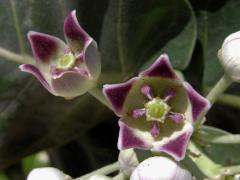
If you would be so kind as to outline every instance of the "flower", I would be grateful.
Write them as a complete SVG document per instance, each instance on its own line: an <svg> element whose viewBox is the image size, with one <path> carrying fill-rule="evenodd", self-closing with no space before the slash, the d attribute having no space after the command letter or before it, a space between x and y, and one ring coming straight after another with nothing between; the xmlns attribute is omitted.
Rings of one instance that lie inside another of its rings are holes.
<svg viewBox="0 0 240 180"><path fill-rule="evenodd" d="M192 177L189 171L186 170L179 166L177 163L170 159L165 157L152 157L145 160L135 169L130 178L130 180L142 180L140 179L147 180L192 180Z"/></svg>
<svg viewBox="0 0 240 180"><path fill-rule="evenodd" d="M238 31L226 37L223 43L221 48L218 52L218 55L220 62L222 65L225 71L233 81L240 82L240 31Z"/></svg>
<svg viewBox="0 0 240 180"><path fill-rule="evenodd" d="M46 167L42 168L37 168L32 170L29 174L27 178L27 180L45 180L43 179L50 180L71 180L73 179L69 176L65 174L59 170L55 168L49 167Z"/></svg>
<svg viewBox="0 0 240 180"><path fill-rule="evenodd" d="M76 15L76 11L74 10L65 18L64 23L64 33L67 44L58 38L53 36L42 33L30 31L28 34L28 38L30 42L33 54L36 61L35 65L29 64L24 64L20 66L20 70L33 74L49 92L56 96L61 96L69 99L83 94L95 86L97 80L100 74L101 68L100 59L100 55L98 51L96 42L82 29L77 20Z"/></svg>
<svg viewBox="0 0 240 180"><path fill-rule="evenodd" d="M118 141L118 148L121 150L131 148L136 148L168 153L169 155L173 156L176 160L180 160L184 158L188 142L193 132L193 124L210 106L209 101L200 95L187 83L178 78L169 62L169 57L165 54L159 57L153 65L146 70L140 73L138 77L135 77L123 83L110 85L104 85L103 92L115 112L120 118L119 123L120 129Z"/></svg>
<svg viewBox="0 0 240 180"><path fill-rule="evenodd" d="M91 176L88 180L112 180L112 178L102 175L95 175Z"/></svg>

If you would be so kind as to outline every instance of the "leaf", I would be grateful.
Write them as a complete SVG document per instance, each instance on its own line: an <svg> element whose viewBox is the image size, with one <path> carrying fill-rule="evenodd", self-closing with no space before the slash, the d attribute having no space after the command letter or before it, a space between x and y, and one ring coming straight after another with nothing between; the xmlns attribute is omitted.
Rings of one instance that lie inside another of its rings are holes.
<svg viewBox="0 0 240 180"><path fill-rule="evenodd" d="M204 78L203 82L205 87L214 85L218 79L222 76L223 72L222 68L217 58L217 51L220 49L224 39L230 34L234 32L239 30L240 19L239 18L240 14L239 10L240 6L240 1L230 0L222 0L220 1L213 0L209 1L192 1L196 8L199 8L197 13L199 38L202 43L204 53L205 67L204 74ZM199 7L200 3L202 5Z"/></svg>
<svg viewBox="0 0 240 180"><path fill-rule="evenodd" d="M113 0L109 2L109 7L104 20L101 39L101 47L103 60L103 69L113 70L117 70L123 74L135 74L142 65L144 63L151 62L161 53L165 52L169 53L175 68L180 69L185 69L190 60L196 37L196 27L194 15L190 7L186 1L182 0L158 1L151 0L147 3L143 0L121 0L113 1Z"/></svg>
<svg viewBox="0 0 240 180"><path fill-rule="evenodd" d="M202 149L211 160L218 164L222 166L232 166L237 165L240 163L239 150L240 152L239 135L235 135L233 135L227 132L220 129L215 128L213 127L205 126L200 130L199 134L194 135L195 142L198 142ZM200 145L203 143L209 143L206 145ZM239 138L237 139L233 138L234 136L236 137L237 136ZM200 136L203 135L202 137Z"/></svg>

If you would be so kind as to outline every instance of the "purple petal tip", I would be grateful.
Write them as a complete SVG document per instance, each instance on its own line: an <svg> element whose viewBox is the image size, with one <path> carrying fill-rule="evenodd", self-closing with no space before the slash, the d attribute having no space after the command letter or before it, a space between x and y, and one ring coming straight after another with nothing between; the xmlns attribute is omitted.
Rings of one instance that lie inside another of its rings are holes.
<svg viewBox="0 0 240 180"><path fill-rule="evenodd" d="M198 93L198 92L194 90L190 84L186 82L184 82L184 87L186 88L187 92L192 108L192 114L193 122L195 122L200 115L204 112L208 110L210 107L211 106L209 101Z"/></svg>
<svg viewBox="0 0 240 180"><path fill-rule="evenodd" d="M124 83L118 84L108 85L104 85L103 89L103 93L108 100L112 105L114 109L116 114L120 115L123 108L123 105L128 94L133 84L137 78L133 78Z"/></svg>
<svg viewBox="0 0 240 180"><path fill-rule="evenodd" d="M120 118L119 122L120 132L119 130L118 147L121 151L122 150L130 148L151 149L150 148L151 145L146 142L143 141L145 140L138 137L134 134L134 130L129 127L124 123L123 123Z"/></svg>
<svg viewBox="0 0 240 180"><path fill-rule="evenodd" d="M172 79L177 79L177 77L169 61L169 57L165 54L163 54L146 70L144 72L140 73L140 75L145 76L156 77L160 77Z"/></svg>

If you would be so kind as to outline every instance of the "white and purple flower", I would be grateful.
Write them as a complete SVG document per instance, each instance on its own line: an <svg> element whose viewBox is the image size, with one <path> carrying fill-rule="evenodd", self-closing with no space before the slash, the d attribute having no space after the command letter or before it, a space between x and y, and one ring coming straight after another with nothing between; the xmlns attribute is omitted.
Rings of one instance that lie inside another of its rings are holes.
<svg viewBox="0 0 240 180"><path fill-rule="evenodd" d="M187 146L188 143L193 131L193 124L202 113L209 109L210 105L207 99L198 94L188 83L183 81L178 78L170 64L168 56L164 54L159 57L153 65L146 70L140 73L139 76L133 78L124 83L109 85L105 85L102 91L112 106L114 111L120 118L119 123L120 129L118 143L118 148L122 150L130 148L137 148L167 153L177 160L183 159L185 155Z"/></svg>
<svg viewBox="0 0 240 180"><path fill-rule="evenodd" d="M72 98L83 94L95 86L97 80L100 74L101 69L100 56L98 51L97 44L82 28L78 22L76 15L76 11L72 11L64 20L64 33L67 44L63 41L56 37L42 33L30 31L28 34L28 38L30 42L32 49L33 55L36 61L35 65L29 64L24 64L20 66L20 70L33 74L37 78L48 91L54 95L63 97L67 98Z"/></svg>

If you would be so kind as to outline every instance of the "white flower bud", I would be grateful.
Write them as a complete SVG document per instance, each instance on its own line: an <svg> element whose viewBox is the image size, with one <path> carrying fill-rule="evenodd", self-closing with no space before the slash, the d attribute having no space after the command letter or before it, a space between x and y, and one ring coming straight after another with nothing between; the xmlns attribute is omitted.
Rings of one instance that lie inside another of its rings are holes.
<svg viewBox="0 0 240 180"><path fill-rule="evenodd" d="M73 179L69 176L65 174L59 170L55 168L50 167L46 167L44 168L37 168L32 170L29 174L27 178L27 180L71 180Z"/></svg>
<svg viewBox="0 0 240 180"><path fill-rule="evenodd" d="M181 167L174 161L168 158L164 157L151 157L151 158L144 160L134 171L131 176L130 180L192 180L192 177L189 171L186 170Z"/></svg>
<svg viewBox="0 0 240 180"><path fill-rule="evenodd" d="M139 162L135 151L133 150L135 149L128 149L120 151L119 157L118 159L119 165L121 172L125 174L125 175L129 177L137 166L138 166Z"/></svg>
<svg viewBox="0 0 240 180"><path fill-rule="evenodd" d="M93 175L95 176L91 176L88 180L112 180L112 178L102 175Z"/></svg>
<svg viewBox="0 0 240 180"><path fill-rule="evenodd" d="M239 31L232 34L231 34L227 37L225 39L220 50L218 52L218 56L223 67L227 75L228 74L233 81L239 82L240 80L240 31Z"/></svg>

